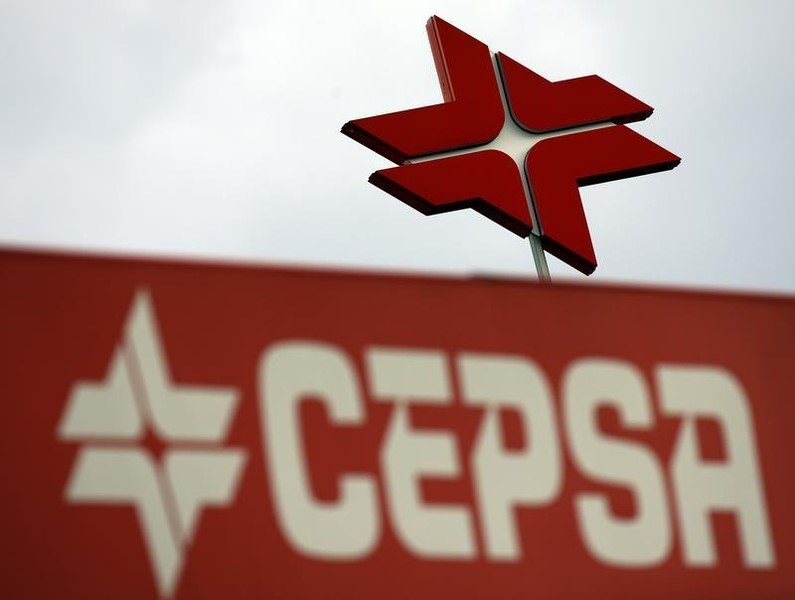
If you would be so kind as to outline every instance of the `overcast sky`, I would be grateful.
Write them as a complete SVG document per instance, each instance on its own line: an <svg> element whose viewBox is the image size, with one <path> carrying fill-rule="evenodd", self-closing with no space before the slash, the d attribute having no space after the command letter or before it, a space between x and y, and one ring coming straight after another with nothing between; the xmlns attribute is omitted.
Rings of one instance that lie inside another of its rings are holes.
<svg viewBox="0 0 795 600"><path fill-rule="evenodd" d="M346 120L442 101L424 26L433 13L552 80L596 73L655 107L653 117L632 127L684 159L674 171L583 188L582 194L600 267L588 279L550 256L552 278L592 282L633 282L795 293L795 212L791 190L795 137L795 2L735 0L489 0L484 2L200 0L0 0L0 244L69 248L388 269L523 275L534 273L529 244L471 210L427 218L366 182L370 172L392 164L338 132Z"/></svg>

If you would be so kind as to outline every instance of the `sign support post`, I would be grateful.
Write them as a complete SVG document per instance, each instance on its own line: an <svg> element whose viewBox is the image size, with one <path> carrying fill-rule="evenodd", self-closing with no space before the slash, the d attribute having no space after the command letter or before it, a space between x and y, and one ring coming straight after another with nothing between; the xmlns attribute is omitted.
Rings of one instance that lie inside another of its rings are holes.
<svg viewBox="0 0 795 600"><path fill-rule="evenodd" d="M551 282L551 278L547 261L540 237L532 233L528 237L534 260L538 281L547 283Z"/></svg>

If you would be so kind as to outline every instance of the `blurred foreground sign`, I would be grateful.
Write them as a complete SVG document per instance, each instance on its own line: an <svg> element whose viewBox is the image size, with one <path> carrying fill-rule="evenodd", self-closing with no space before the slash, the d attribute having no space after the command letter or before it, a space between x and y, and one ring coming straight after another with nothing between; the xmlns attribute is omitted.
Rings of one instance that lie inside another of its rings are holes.
<svg viewBox="0 0 795 600"><path fill-rule="evenodd" d="M795 596L795 485L792 476L795 434L795 300L788 298L537 284L524 281L433 278L63 256L5 251L0 254L0 359L2 363L2 596L9 597L426 599L735 598Z"/></svg>

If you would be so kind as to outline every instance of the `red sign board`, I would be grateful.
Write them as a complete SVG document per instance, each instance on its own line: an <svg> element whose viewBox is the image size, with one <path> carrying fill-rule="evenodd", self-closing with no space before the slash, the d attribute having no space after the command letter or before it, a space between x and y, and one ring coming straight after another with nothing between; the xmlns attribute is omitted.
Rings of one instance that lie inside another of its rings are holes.
<svg viewBox="0 0 795 600"><path fill-rule="evenodd" d="M539 284L524 281L393 276L7 252L0 253L0 358L2 362L2 593L3 597L400 599L781 598L795 597L795 487L790 460L795 453L794 300L790 298Z"/></svg>
<svg viewBox="0 0 795 600"><path fill-rule="evenodd" d="M434 15L426 25L444 103L348 121L341 132L401 166L373 172L370 182L427 216L471 207L520 237L536 236L544 249L587 275L593 272L597 265L578 187L673 169L680 163L680 158L624 125L650 117L653 108L596 75L552 83L501 52L492 55L485 44Z"/></svg>

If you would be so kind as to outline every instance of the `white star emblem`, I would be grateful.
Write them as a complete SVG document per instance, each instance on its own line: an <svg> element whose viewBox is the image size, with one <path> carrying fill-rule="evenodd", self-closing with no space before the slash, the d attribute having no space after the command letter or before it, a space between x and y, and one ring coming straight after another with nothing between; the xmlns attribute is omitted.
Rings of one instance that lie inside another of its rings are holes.
<svg viewBox="0 0 795 600"><path fill-rule="evenodd" d="M219 444L226 438L238 397L236 389L189 385L174 385L160 341L151 298L146 291L136 293L126 324L123 339L114 352L104 383L78 382L73 387L57 432L62 440L84 440L65 490L66 502L134 505L144 535L159 592L165 598L172 594L183 564L185 550L191 542L203 508L208 505L222 507L233 501L246 458L244 450L210 446L204 449L180 448L179 443ZM161 465L156 464L149 452L135 443L144 436L145 425L149 425L160 438L172 444L165 452Z"/></svg>

